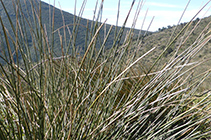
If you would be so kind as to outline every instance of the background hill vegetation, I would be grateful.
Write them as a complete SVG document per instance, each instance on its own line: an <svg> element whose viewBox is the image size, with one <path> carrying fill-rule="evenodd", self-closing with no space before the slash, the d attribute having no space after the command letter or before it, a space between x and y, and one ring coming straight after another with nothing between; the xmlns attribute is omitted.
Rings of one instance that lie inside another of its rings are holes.
<svg viewBox="0 0 211 140"><path fill-rule="evenodd" d="M176 37L185 26L188 25L186 31L179 36L177 40L173 41L171 46L167 48L167 49L159 63L161 66L167 62L171 57L176 57L178 52L181 52L185 50L190 46L195 47L199 41L203 39L203 37L208 36L210 31L210 24L211 16L200 19L198 18L197 18L189 23L182 23L176 26L168 26L167 28L163 27L164 28L159 29L159 31L144 37L142 44L143 45L142 49L144 50L143 52L152 48L155 47L157 48L152 55L152 59L146 61L150 61L149 65L152 64L152 63L167 46L172 40L172 39ZM194 55L192 59L193 61L197 61L201 59L205 60L210 58L211 57L211 53L210 49L211 41L208 41L206 45L203 48L203 50L199 51L195 54ZM211 65L210 61L207 61L207 62L203 64L199 67L195 69L194 70L196 74L203 73L205 70L209 69L210 63ZM209 78L202 84L204 85L200 87L207 88L209 88L210 84L209 85L210 78Z"/></svg>
<svg viewBox="0 0 211 140"><path fill-rule="evenodd" d="M78 53L84 54L85 50L87 46L87 41L89 41L93 35L99 25L103 21L99 21L99 15L97 14L93 16L98 20L94 21L80 18L81 15L75 16L71 14L56 8L42 1L42 5L39 5L39 0L28 1L24 0L19 0L18 4L21 8L19 12L20 13L16 13L17 7L16 6L17 2L10 0L2 0L5 7L2 5L0 5L0 11L2 20L9 33L13 32L8 17L9 16L12 23L16 23L16 14L20 19L20 25L25 27L24 29L26 33L27 37L28 48L31 50L31 53L36 52L32 46L33 40L32 42L33 37L30 32L30 28L38 28L34 22L34 21L39 22L36 18L37 14L39 13L39 9L41 9L41 19L42 25L48 36L48 40L54 40L54 43L50 45L54 52L56 56L60 56L62 52L60 48L61 44L60 40L63 39L62 46L69 46L63 49L69 48L67 53L70 54L73 48L77 49ZM113 26L111 30L108 38L105 44L107 50L112 46L115 37L117 33L120 29L120 27L115 27ZM99 38L96 43L95 42L96 48L98 51L103 42L100 38L103 38L111 27L111 25L105 24L102 30L99 31ZM126 33L131 29L125 28L122 36L125 37ZM139 30L134 29L134 36L138 36ZM9 34L14 38L15 34ZM142 30L142 34L146 33ZM120 39L120 43L124 42ZM11 48L13 52L15 48ZM32 57L36 56L32 53ZM5 9L8 9L6 14ZM1 47L5 46L4 43ZM1 63L4 62L0 59ZM34 11L30 10L34 8ZM55 20L57 22L51 22ZM33 58L34 61L37 58ZM30 6L33 5L33 7ZM11 44L11 40L10 41Z"/></svg>

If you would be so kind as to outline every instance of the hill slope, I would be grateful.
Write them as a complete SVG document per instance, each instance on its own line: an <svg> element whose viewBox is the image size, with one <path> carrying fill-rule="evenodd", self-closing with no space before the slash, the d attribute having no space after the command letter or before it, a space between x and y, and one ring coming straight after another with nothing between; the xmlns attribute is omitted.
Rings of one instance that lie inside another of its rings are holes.
<svg viewBox="0 0 211 140"><path fill-rule="evenodd" d="M24 25L25 29L25 34L26 38L25 42L28 43L29 48L34 52L33 48L31 47L33 43L33 37L35 37L32 32L37 32L39 29L39 13L41 12L41 19L42 24L48 37L48 42L55 42L50 44L50 47L54 48L54 52L57 56L61 56L61 43L64 48L72 48L70 50L75 47L80 53L84 53L84 51L88 45L86 40L90 40L94 34L95 30L99 27L101 23L97 23L96 21L87 20L87 19L80 18L71 14L56 8L46 3L41 2L41 10L39 12L39 3L35 0L30 1L20 0L18 4L23 8L14 10L17 3L15 3L11 0L3 0L3 2L10 18L13 23L13 26L16 27L15 25L17 16L19 16L19 24ZM6 13L2 4L0 4L0 15L3 22L9 34L13 37L17 34L12 29ZM114 39L115 35L115 28L118 32L120 29L120 27L116 27L114 26L111 31L108 39L105 45L109 49L113 44ZM104 39L108 32L111 25L106 24L99 32L99 37ZM95 43L97 50L102 45L103 39L100 41ZM122 37L123 38L125 37L126 33L131 29L126 27ZM139 30L134 30L135 36L139 34ZM2 27L0 27L0 31L3 32ZM19 36L21 36L21 32L18 32ZM0 46L5 46L6 44L4 43ZM34 9L30 6L33 5ZM4 40L0 42L6 42ZM12 40L9 41L12 43ZM14 48L11 49L14 51ZM6 47L2 47L2 49Z"/></svg>
<svg viewBox="0 0 211 140"><path fill-rule="evenodd" d="M166 49L166 50L162 58L159 62L157 67L165 65L169 60L173 59L180 54L180 53L189 48L193 48L198 44L203 41L207 41L203 39L208 36L209 36L210 24L211 16L201 19L197 18L197 19L189 23L181 23L180 25L166 28L163 28L156 32L143 38L142 42L142 46L140 54L142 54L148 50L149 50L154 47L156 47L157 48L155 52L151 55L150 59L149 59L142 63L147 63L147 65L151 66L156 60L161 53ZM203 49L195 51L198 52L192 56L191 60L194 61L200 61L205 60L211 58L211 41L208 41L208 42ZM210 61L207 61L207 62L201 65L201 66L194 70L196 74L202 73L206 70L208 70L211 63ZM209 86L209 82L210 78L208 78L207 82L204 83L204 88L208 88ZM187 28L178 36L177 36L182 30L187 24ZM173 39L177 37L176 41Z"/></svg>

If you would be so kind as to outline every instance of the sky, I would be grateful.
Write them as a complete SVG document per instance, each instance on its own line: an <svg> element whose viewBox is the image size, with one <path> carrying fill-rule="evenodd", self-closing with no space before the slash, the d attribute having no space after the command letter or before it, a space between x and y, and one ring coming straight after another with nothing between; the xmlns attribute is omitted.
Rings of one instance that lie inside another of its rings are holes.
<svg viewBox="0 0 211 140"><path fill-rule="evenodd" d="M142 3L142 5L139 16L137 20L135 28L140 29L152 31L156 31L160 28L169 26L177 25L180 18L189 0L140 0ZM118 6L119 0L98 0L98 4L97 6L99 9L101 1L105 1L104 2L102 17L102 22L107 19L106 23L116 25L117 14L118 10ZM55 5L56 7L73 14L75 10L75 6L76 4L76 14L77 16L84 0L55 0ZM183 17L181 23L190 21L193 17L209 0L191 0ZM131 6L133 0L120 0L120 6L118 26L124 25L123 23ZM95 9L97 0L87 0L85 8L82 17L88 19L93 19L94 9ZM137 7L138 7L139 0L138 0L136 0L129 18L126 26L131 27ZM211 8L211 2L205 8L197 17L202 18L211 15L210 6ZM52 5L54 5L54 0L41 0ZM146 18L144 22L144 20L146 14ZM151 20L152 24L150 26Z"/></svg>

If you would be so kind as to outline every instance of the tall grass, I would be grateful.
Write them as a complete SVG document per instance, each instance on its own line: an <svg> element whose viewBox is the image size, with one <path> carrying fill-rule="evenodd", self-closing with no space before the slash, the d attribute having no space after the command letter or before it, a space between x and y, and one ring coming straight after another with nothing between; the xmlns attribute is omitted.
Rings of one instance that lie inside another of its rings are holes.
<svg viewBox="0 0 211 140"><path fill-rule="evenodd" d="M211 38L210 30L204 29L195 42L189 46L182 46L186 40L178 47L174 54L164 66L159 65L166 50L177 40L185 37L190 38L188 27L193 19L185 26L177 36L173 35L166 47L154 63L147 65L142 65L144 61L151 59L152 54L157 48L151 48L146 52L140 52L142 45L143 38L132 41L134 28L137 17L143 5L143 1L140 1L137 10L132 28L125 38L123 43L120 43L130 12L130 10L121 29L114 32L116 33L113 44L108 51L104 46L112 30L112 26L106 33L106 24L101 22L101 18L103 10L103 0L98 10L96 5L95 11L99 10L99 13L94 15L96 20L91 23L91 26L87 26L86 38L84 38L84 48L86 48L84 55L78 55L76 43L77 33L80 26L81 17L75 16L73 25L73 30L66 32L69 28L64 21L62 28L54 29L54 17L49 17L51 25L48 29L43 25L41 15L42 17L41 3L35 5L35 1L30 0L31 6L26 9L28 15L32 15L32 19L27 19L22 10L21 0L14 0L14 9L16 12L16 21L11 21L8 13L7 15L13 32L9 32L0 17L0 21L2 28L1 41L4 46L0 56L4 63L0 64L0 97L1 101L0 118L0 136L2 140L7 139L190 139L211 138L210 107L210 95L209 87L204 91L197 90L201 84L210 75L211 69L197 75L193 75L195 68L208 61L210 61L209 58L196 61L192 60L196 53L202 49ZM55 56L54 48L55 44L54 39L57 32L60 37L60 44L61 56ZM27 27L30 31L30 35L25 33ZM104 30L104 36L100 36L99 32ZM82 5L80 14L82 14L85 5ZM134 8L134 0L131 4L131 9ZM27 42L29 37L32 39L32 43ZM100 45L100 49L96 50L96 45ZM182 47L186 47L183 51L179 51ZM1 3L4 7L4 1L0 0ZM64 37L70 36L69 41Z"/></svg>

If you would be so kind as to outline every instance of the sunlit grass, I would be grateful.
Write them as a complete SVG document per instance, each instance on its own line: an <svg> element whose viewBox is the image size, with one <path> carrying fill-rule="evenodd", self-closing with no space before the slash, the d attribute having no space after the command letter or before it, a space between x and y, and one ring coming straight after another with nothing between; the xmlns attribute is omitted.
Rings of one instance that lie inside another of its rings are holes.
<svg viewBox="0 0 211 140"><path fill-rule="evenodd" d="M127 19L120 30L116 30L115 38L112 45L109 50L104 47L111 31L112 27L106 32L103 38L99 36L99 31L103 30L106 26L105 22L101 22L97 21L93 22L91 27L87 26L87 33L84 39L86 49L84 54L80 55L75 44L78 28L80 28L80 17L75 17L72 30L66 30L68 27L65 22L60 29L54 29L54 18L50 17L52 24L48 31L42 23L41 18L42 9L36 9L32 3L32 9L26 11L33 16L31 21L24 17L21 8L19 1L13 1L17 7L16 23L10 22L13 32L8 32L3 22L0 20L2 27L1 41L5 42L0 58L4 61L4 64L0 64L0 108L0 139L101 139L194 139L205 138L209 139L211 135L210 119L211 115L210 108L210 93L209 88L202 91L197 90L205 79L210 76L211 69L207 69L205 72L193 76L194 69L204 63L211 60L209 58L195 61L192 58L211 38L210 32L206 29L191 46L186 46L184 50L180 51L181 46L178 46L178 51L163 65L159 65L162 58L169 47L181 36L188 32L187 28L191 22L184 27L179 34L174 37L172 35L162 53L158 56L154 62L145 63L145 61L151 59L153 51L155 51L156 47L150 48L145 52L141 52L142 42L144 38L139 37L136 41L132 41L133 37L133 27L128 33L123 43L120 43ZM60 37L61 56L54 56L54 36L57 32ZM101 2L98 15L100 20L100 18L103 7ZM73 35L69 40L62 39L67 34ZM25 28L29 28L31 34L26 36ZM31 47L27 42L29 35L32 39ZM143 0L138 7L137 11L139 11L143 3ZM134 5L133 1L130 9L132 9ZM100 49L95 49L98 44ZM5 4L2 0L0 4ZM186 37L190 38L191 34Z"/></svg>

